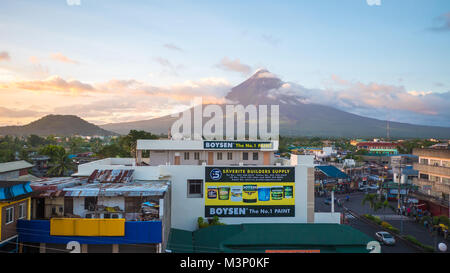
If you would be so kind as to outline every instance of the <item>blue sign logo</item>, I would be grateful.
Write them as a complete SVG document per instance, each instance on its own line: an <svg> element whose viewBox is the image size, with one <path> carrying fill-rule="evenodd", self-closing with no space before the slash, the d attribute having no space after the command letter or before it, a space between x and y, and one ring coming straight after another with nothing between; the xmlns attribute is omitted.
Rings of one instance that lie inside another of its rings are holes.
<svg viewBox="0 0 450 273"><path fill-rule="evenodd" d="M222 173L220 169L212 169L210 173L210 176L212 180L220 180L222 176Z"/></svg>

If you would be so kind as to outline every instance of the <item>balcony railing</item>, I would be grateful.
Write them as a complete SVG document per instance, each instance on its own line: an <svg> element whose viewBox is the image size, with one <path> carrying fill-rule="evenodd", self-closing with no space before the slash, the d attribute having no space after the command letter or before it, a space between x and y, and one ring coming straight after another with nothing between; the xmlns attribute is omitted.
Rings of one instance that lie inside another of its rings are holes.
<svg viewBox="0 0 450 273"><path fill-rule="evenodd" d="M425 173L435 175L447 176L450 177L450 168L446 167L430 165L422 164L418 163L414 163L413 166L414 169L422 173Z"/></svg>

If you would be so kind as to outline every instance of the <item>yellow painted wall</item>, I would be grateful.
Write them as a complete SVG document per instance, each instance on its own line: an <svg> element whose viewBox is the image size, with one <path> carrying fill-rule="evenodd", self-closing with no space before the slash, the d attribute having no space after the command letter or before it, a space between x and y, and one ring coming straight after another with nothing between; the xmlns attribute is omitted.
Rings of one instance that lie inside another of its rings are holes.
<svg viewBox="0 0 450 273"><path fill-rule="evenodd" d="M50 235L57 236L124 236L125 232L125 219L95 219L73 218L52 218L50 221Z"/></svg>
<svg viewBox="0 0 450 273"><path fill-rule="evenodd" d="M31 197L29 197L23 199L11 202L0 202L0 241L2 241L1 234L2 234L1 231L2 225L1 227L2 220L2 216L3 216L1 212L2 212L3 207L12 205L13 204L25 201L26 200L28 200L27 213L27 217L28 221L30 219L31 211Z"/></svg>

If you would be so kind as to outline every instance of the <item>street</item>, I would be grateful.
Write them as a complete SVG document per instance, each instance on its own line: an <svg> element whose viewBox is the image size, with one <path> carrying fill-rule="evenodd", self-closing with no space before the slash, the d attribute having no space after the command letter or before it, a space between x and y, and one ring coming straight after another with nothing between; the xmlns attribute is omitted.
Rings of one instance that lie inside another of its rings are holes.
<svg viewBox="0 0 450 273"><path fill-rule="evenodd" d="M343 205L352 211L360 215L367 213L379 216L382 220L386 221L395 227L401 230L403 224L403 234L408 234L413 236L424 244L433 246L435 239L425 228L410 218L403 216L403 223L402 222L400 217L402 216L398 215L390 209L382 210L373 213L368 204L362 205L362 201L364 196L363 192L351 193L349 202L344 201L346 195L335 195L335 199L341 199ZM376 239L375 232L383 230L379 229L375 226L368 224L356 218L349 218L349 225L357 229L371 237ZM396 245L394 246L388 246L382 245L382 253L418 253L417 249L413 248L402 241L397 240ZM331 206L324 203L326 197L315 197L315 212L331 212ZM341 212L344 210L335 203L335 212ZM396 202L391 202L392 206L396 207ZM442 237L436 241L439 242L443 241ZM448 248L446 252L450 252Z"/></svg>

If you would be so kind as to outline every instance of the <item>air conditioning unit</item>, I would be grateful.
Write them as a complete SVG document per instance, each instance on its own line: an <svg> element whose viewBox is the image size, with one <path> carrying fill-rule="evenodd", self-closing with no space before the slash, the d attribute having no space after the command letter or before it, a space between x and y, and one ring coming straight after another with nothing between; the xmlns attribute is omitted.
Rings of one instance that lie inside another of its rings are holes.
<svg viewBox="0 0 450 273"><path fill-rule="evenodd" d="M122 218L120 213L104 213L103 216L104 219L118 219Z"/></svg>
<svg viewBox="0 0 450 273"><path fill-rule="evenodd" d="M55 215L60 216L64 216L64 210L63 206L59 205L54 205L56 206L52 206L51 211L52 209L52 214Z"/></svg>

